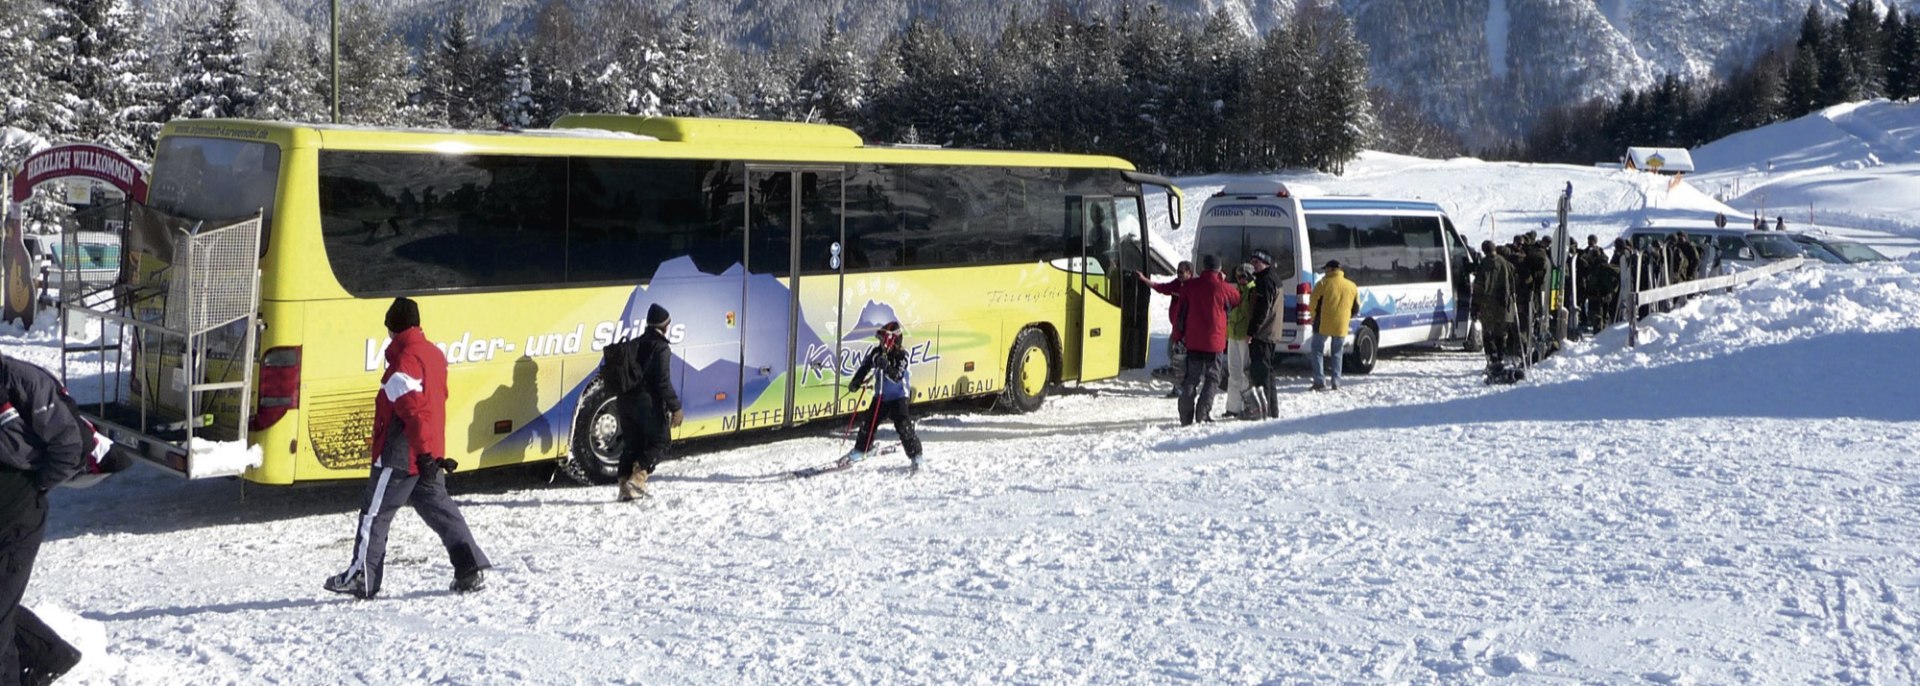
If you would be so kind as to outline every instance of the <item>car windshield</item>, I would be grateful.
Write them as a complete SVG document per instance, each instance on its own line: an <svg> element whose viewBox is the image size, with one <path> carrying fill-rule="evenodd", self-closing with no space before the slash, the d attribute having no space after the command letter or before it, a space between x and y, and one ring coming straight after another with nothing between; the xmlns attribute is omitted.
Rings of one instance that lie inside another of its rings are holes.
<svg viewBox="0 0 1920 686"><path fill-rule="evenodd" d="M1748 241L1754 248L1760 258L1771 260L1785 259L1804 255L1797 244L1787 237L1780 235L1755 234L1748 236Z"/></svg>
<svg viewBox="0 0 1920 686"><path fill-rule="evenodd" d="M1848 242L1827 243L1827 247L1847 261L1853 263L1884 261L1890 259L1883 254L1864 244Z"/></svg>

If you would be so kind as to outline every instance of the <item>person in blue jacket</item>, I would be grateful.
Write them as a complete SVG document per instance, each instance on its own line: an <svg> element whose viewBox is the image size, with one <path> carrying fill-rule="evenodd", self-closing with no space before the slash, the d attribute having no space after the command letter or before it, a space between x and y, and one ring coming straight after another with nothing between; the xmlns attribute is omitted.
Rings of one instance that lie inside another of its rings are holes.
<svg viewBox="0 0 1920 686"><path fill-rule="evenodd" d="M879 342L867 355L849 383L849 390L858 391L865 383L869 372L873 373L876 389L873 402L857 416L859 428L854 448L839 461L842 467L865 459L872 445L874 431L882 417L892 421L902 446L915 469L921 466L922 448L908 410L912 395L910 366L907 354L902 345L903 333L898 322L888 322L875 333Z"/></svg>

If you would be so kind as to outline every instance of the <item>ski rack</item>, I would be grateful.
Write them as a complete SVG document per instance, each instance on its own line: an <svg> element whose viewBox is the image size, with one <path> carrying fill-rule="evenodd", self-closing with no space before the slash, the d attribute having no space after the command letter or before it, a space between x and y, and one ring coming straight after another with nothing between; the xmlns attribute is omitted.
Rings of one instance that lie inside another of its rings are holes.
<svg viewBox="0 0 1920 686"><path fill-rule="evenodd" d="M239 475L244 467L195 465L196 441L245 442L251 421L258 327L261 215L209 228L206 222L167 217L144 207L142 213L160 216L159 226L149 230L129 226L128 234L140 232L154 251L170 249L170 255L134 254L134 235L122 236L124 266L151 259L165 264L139 283L134 273L124 273L108 287L89 290L83 285L69 290L68 284L81 284L76 265L62 264L60 311L63 377L73 386L76 357L98 354L100 367L89 401L80 403L82 413L116 444L113 448L191 479ZM76 342L75 334L87 338L89 322L99 322L98 339ZM217 402L219 394L237 396L237 403Z"/></svg>

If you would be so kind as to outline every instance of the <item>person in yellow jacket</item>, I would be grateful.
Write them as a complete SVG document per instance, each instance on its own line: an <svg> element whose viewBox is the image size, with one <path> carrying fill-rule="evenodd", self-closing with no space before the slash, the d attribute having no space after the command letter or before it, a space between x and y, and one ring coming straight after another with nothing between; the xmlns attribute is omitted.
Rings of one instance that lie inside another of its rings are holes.
<svg viewBox="0 0 1920 686"><path fill-rule="evenodd" d="M1358 312L1357 286L1346 278L1338 260L1330 260L1323 267L1323 276L1313 287L1310 302L1310 309L1314 323L1314 332L1309 341L1308 354L1312 361L1314 380L1311 391L1338 390L1341 376L1341 357L1352 319ZM1327 385L1323 370L1324 364L1323 349L1330 338L1331 346L1332 372L1331 385Z"/></svg>

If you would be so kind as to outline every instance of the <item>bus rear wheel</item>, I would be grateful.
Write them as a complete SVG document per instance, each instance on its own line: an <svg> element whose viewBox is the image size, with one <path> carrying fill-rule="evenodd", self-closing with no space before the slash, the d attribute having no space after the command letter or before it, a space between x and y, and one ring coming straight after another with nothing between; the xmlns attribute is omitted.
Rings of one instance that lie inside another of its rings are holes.
<svg viewBox="0 0 1920 686"><path fill-rule="evenodd" d="M1375 367L1378 351L1378 334L1371 325L1361 325L1354 334L1349 350L1341 361L1344 373L1360 375L1369 374Z"/></svg>
<svg viewBox="0 0 1920 686"><path fill-rule="evenodd" d="M1014 413L1028 413L1036 411L1042 406L1051 381L1052 353L1045 333L1035 328L1026 328L1016 337L1009 356L1005 388L998 398L996 406L1003 411Z"/></svg>
<svg viewBox="0 0 1920 686"><path fill-rule="evenodd" d="M575 418L569 454L561 458L559 468L566 476L583 485L601 485L613 483L616 479L620 454L623 444L619 429L613 394L606 391L600 380L596 378L589 383L582 395Z"/></svg>

